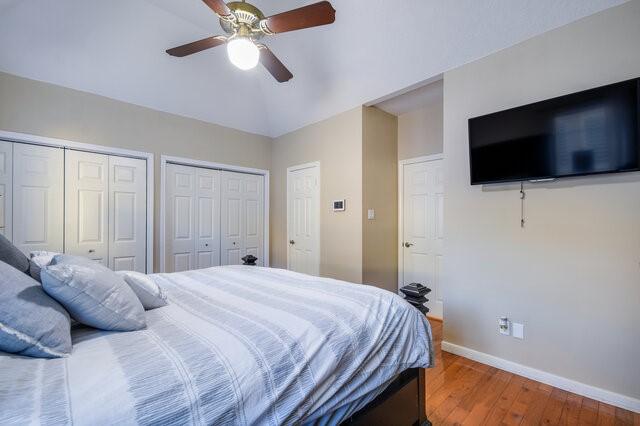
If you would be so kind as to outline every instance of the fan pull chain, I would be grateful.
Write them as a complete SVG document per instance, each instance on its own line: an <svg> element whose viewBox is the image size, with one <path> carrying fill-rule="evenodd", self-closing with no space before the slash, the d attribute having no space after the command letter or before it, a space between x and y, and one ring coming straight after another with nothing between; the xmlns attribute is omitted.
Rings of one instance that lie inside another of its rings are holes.
<svg viewBox="0 0 640 426"><path fill-rule="evenodd" d="M522 229L523 228L525 227L524 206L526 195L524 190L524 186L522 181L521 183L520 193L521 207L521 219L520 224Z"/></svg>

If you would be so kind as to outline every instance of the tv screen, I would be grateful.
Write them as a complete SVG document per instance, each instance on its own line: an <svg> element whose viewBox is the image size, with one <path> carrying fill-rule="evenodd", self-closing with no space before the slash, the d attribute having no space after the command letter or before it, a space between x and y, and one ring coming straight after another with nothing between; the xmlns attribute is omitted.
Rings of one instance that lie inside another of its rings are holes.
<svg viewBox="0 0 640 426"><path fill-rule="evenodd" d="M623 172L640 170L640 131L639 127L640 79L635 79L470 119L469 129L471 184L479 184L546 179L593 174Z"/></svg>

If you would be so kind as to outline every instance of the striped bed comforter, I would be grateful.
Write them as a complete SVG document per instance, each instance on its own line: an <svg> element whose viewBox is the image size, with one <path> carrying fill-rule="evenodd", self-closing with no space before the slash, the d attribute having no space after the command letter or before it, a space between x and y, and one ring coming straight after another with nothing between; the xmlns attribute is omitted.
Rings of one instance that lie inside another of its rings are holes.
<svg viewBox="0 0 640 426"><path fill-rule="evenodd" d="M48 360L9 355L0 352L0 424L204 424L337 424L374 399L396 375L407 368L432 366L431 329L426 319L399 296L373 287L314 277L282 270L254 267L231 266L170 274L151 275L168 293L170 305L147 312L148 329L134 332L108 332L82 327L72 329L74 351L69 358Z"/></svg>

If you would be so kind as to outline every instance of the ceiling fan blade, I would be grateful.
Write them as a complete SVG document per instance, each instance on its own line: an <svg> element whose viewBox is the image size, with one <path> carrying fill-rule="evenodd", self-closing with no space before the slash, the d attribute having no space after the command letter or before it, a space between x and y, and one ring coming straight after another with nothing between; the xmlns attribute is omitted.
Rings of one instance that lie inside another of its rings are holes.
<svg viewBox="0 0 640 426"><path fill-rule="evenodd" d="M189 55L211 48L221 45L226 43L226 37L222 36L214 36L183 45L173 48L169 49L165 52L169 54L169 55L179 57L183 57Z"/></svg>
<svg viewBox="0 0 640 426"><path fill-rule="evenodd" d="M335 10L328 0L317 3L268 17L260 21L260 27L266 34L273 34L292 31L329 24L335 22Z"/></svg>
<svg viewBox="0 0 640 426"><path fill-rule="evenodd" d="M224 19L229 19L233 14L232 12L223 0L203 0L204 3L211 9L220 17Z"/></svg>
<svg viewBox="0 0 640 426"><path fill-rule="evenodd" d="M260 50L260 61L263 66L267 69L276 80L281 83L289 81L294 76L286 67L273 53L269 48L261 44L257 45Z"/></svg>

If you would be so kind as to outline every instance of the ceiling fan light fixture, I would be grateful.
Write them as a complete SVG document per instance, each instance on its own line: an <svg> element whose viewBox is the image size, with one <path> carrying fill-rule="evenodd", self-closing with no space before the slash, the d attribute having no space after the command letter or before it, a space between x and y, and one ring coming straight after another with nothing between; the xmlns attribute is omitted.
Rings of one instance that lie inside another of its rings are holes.
<svg viewBox="0 0 640 426"><path fill-rule="evenodd" d="M250 38L244 37L235 37L227 42L227 52L230 62L240 69L243 70L249 70L255 68L259 61L260 53L258 48Z"/></svg>
<svg viewBox="0 0 640 426"><path fill-rule="evenodd" d="M217 35L169 49L165 53L175 57L185 57L218 46L227 45L227 54L231 63L241 70L249 70L261 63L276 80L281 83L289 81L294 76L265 44L257 42L267 36L331 24L335 21L335 10L328 0L321 0L316 3L266 17L258 8L244 0L202 0L219 18L220 24L226 35Z"/></svg>

